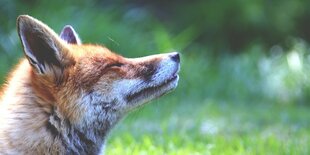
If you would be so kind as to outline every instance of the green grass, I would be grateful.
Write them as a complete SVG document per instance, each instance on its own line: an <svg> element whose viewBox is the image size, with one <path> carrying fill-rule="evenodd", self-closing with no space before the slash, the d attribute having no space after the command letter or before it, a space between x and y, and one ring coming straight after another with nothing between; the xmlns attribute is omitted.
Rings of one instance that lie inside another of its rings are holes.
<svg viewBox="0 0 310 155"><path fill-rule="evenodd" d="M249 155L260 154L264 155L268 154L272 155L277 154L281 155L292 154L305 155L310 153L310 118L309 107L288 105L284 106L263 104L250 104L252 105L229 103L218 103L217 101L207 100L199 104L178 99L176 103L169 103L170 100L161 99L143 109L133 113L116 127L108 141L106 153L110 155L128 154L135 154L140 155L149 154L159 155L157 154L177 155L182 154L187 155L197 154L205 155L209 154L224 155L248 154ZM168 97L172 98L173 94Z"/></svg>

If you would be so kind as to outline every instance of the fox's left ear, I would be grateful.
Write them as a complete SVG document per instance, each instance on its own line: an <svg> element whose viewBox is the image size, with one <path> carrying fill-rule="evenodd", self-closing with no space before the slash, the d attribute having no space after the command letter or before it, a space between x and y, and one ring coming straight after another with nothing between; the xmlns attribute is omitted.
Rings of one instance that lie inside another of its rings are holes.
<svg viewBox="0 0 310 155"><path fill-rule="evenodd" d="M72 26L68 25L66 25L62 30L60 34L60 38L67 42L67 43L71 44L75 44L80 45L81 43L81 41L78 35Z"/></svg>
<svg viewBox="0 0 310 155"><path fill-rule="evenodd" d="M53 75L57 78L62 75L62 72L65 67L70 65L74 63L73 57L70 54L68 45L51 29L46 25L40 21L34 18L27 15L22 15L17 18L18 33L22 43L25 55L29 62L36 71L40 74L49 75Z"/></svg>

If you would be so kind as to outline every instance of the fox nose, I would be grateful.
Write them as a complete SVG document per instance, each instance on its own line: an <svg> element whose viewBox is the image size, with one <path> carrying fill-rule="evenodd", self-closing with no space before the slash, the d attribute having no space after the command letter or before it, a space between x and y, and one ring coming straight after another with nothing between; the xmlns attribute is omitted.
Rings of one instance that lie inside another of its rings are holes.
<svg viewBox="0 0 310 155"><path fill-rule="evenodd" d="M175 52L174 53L170 55L170 58L174 61L178 63L180 62L180 57L179 53Z"/></svg>

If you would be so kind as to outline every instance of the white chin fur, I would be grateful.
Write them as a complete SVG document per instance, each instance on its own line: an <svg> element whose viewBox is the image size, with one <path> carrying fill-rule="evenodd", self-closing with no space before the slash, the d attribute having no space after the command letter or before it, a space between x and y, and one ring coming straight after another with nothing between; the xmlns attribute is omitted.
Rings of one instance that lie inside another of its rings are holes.
<svg viewBox="0 0 310 155"><path fill-rule="evenodd" d="M149 90L144 92L138 93L140 94L130 100L128 104L136 104L136 106L138 106L150 101L159 97L171 91L176 88L178 83L179 77L180 76L176 76L176 78L172 81L168 83L161 86L158 87L160 88L150 88L154 90L149 91Z"/></svg>
<svg viewBox="0 0 310 155"><path fill-rule="evenodd" d="M177 86L179 78L177 74L179 70L179 63L176 62L170 59L169 54L161 54L162 59L157 66L156 71L152 77L151 80L145 81L141 78L142 79L127 79L116 81L113 86L113 95L118 97L117 98L124 103L125 109L132 109L126 106L133 106L132 108L136 107L145 103L153 99L157 98L166 93L172 90Z"/></svg>

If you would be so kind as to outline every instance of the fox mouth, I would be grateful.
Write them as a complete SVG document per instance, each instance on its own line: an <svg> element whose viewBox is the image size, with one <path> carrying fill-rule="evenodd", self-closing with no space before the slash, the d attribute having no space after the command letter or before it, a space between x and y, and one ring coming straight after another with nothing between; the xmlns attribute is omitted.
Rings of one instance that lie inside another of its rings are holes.
<svg viewBox="0 0 310 155"><path fill-rule="evenodd" d="M127 101L131 103L134 102L142 100L146 100L146 102L152 99L157 98L169 92L174 89L177 85L177 82L179 78L179 76L177 73L170 78L161 83L161 84L154 86L147 87L135 93L127 95L126 97Z"/></svg>

